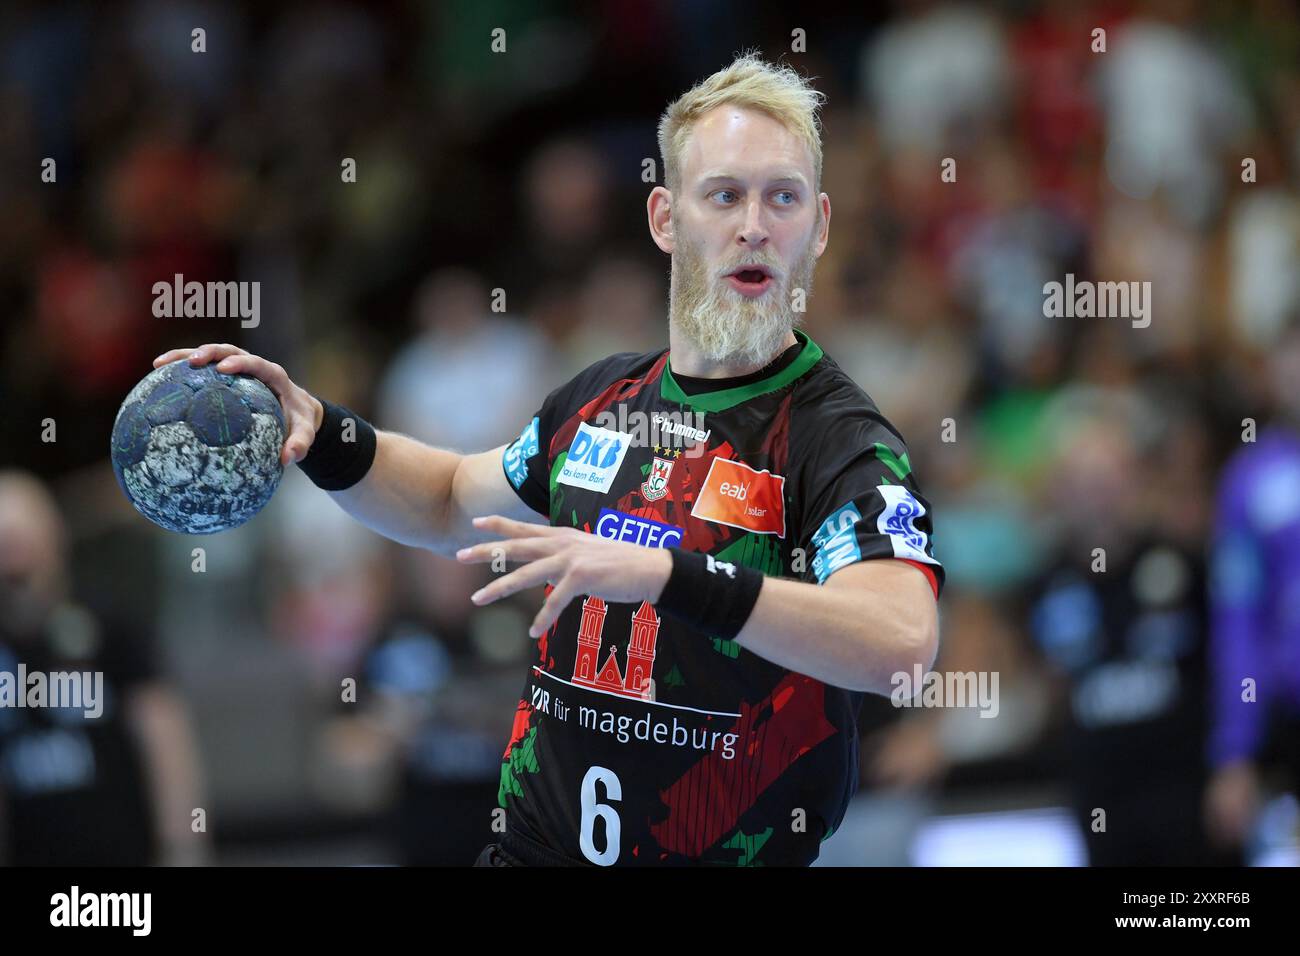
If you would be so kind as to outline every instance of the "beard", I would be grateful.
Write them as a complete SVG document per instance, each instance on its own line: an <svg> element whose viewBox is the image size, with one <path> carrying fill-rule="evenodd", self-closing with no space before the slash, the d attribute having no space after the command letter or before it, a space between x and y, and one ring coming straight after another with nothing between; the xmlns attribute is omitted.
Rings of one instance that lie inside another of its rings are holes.
<svg viewBox="0 0 1300 956"><path fill-rule="evenodd" d="M810 298L816 257L812 238L790 272L783 271L781 262L768 252L750 254L725 265L714 275L707 267L700 245L679 230L677 247L672 256L670 287L670 323L708 361L724 365L760 368L775 357L790 332L801 322L801 313L794 310L791 298L794 289L804 289L805 301ZM773 274L772 286L758 298L743 297L728 285L722 275L740 265L766 265Z"/></svg>

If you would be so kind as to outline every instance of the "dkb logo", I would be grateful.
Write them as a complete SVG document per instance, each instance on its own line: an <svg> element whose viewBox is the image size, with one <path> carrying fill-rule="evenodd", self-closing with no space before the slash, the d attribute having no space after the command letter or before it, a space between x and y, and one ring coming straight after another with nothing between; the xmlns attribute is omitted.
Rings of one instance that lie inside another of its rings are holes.
<svg viewBox="0 0 1300 956"><path fill-rule="evenodd" d="M565 462L557 480L561 483L600 492L607 492L621 464L629 446L631 436L625 433L581 423L567 453Z"/></svg>
<svg viewBox="0 0 1300 956"><path fill-rule="evenodd" d="M593 438L590 432L580 430L570 450L569 460L577 463L591 465L604 470L614 463L623 444L622 440L616 437L612 440Z"/></svg>

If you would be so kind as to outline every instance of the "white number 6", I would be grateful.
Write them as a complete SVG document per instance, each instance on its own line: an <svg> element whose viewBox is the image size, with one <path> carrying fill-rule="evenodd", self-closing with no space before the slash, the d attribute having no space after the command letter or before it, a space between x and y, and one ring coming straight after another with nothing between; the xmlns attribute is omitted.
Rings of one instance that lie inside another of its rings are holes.
<svg viewBox="0 0 1300 956"><path fill-rule="evenodd" d="M611 806L596 802L596 781L603 783L607 799L614 802L621 801L621 786L618 776L611 770L598 766L591 766L582 781L581 799L580 849L586 858L596 865L609 866L616 862L619 854L620 834L621 830L619 817ZM605 820L605 850L596 851L593 839L594 826L597 816Z"/></svg>

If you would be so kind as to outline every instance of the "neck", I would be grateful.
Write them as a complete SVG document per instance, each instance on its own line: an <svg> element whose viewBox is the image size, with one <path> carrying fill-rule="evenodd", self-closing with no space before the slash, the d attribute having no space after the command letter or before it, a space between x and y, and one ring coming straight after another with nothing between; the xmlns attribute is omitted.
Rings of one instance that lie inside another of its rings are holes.
<svg viewBox="0 0 1300 956"><path fill-rule="evenodd" d="M670 322L669 334L672 372L692 377L713 379L738 377L755 372L771 362L798 341L792 331L788 331L782 342L772 354L755 363L725 360L716 361L706 357Z"/></svg>

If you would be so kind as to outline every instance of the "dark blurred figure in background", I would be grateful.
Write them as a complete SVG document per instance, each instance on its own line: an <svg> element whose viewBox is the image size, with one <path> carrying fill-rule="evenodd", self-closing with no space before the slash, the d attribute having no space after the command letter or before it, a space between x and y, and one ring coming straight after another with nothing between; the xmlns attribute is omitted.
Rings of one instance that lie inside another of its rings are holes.
<svg viewBox="0 0 1300 956"><path fill-rule="evenodd" d="M1214 853L1201 823L1200 800L1206 778L1204 757L1207 617L1204 592L1203 532L1207 513L1205 439L1198 422L1158 405L1138 392L1097 392L1082 387L1063 394L1050 416L1058 445L1047 487L1047 511L1060 520L1058 543L1043 576L1030 591L1029 625L1039 649L1064 686L1065 710L1063 740L1056 753L1075 816L1083 833L1091 865L1240 865L1240 859Z"/></svg>
<svg viewBox="0 0 1300 956"><path fill-rule="evenodd" d="M0 671L17 683L20 664L27 675L98 671L103 675L96 708L0 706L0 863L12 865L127 865L203 863L206 856L206 834L192 832L192 812L199 807L198 764L188 721L179 698L162 683L154 669L150 642L138 631L120 629L72 600L70 596L66 529L54 499L36 479L19 471L0 471ZM18 694L27 695L27 687L11 685Z"/></svg>
<svg viewBox="0 0 1300 956"><path fill-rule="evenodd" d="M479 654L456 653L419 615L397 613L386 623L362 662L356 707L340 705L323 738L323 753L331 770L330 795L336 804L340 793L383 786L380 827L394 861L402 865L442 865L472 862L484 843L494 839L504 818L494 807L501 776L501 737L510 733L514 712L499 708L499 697L517 682L517 666L510 648L506 660L494 663L485 647ZM504 610L518 619L516 634L527 627L527 617Z"/></svg>

